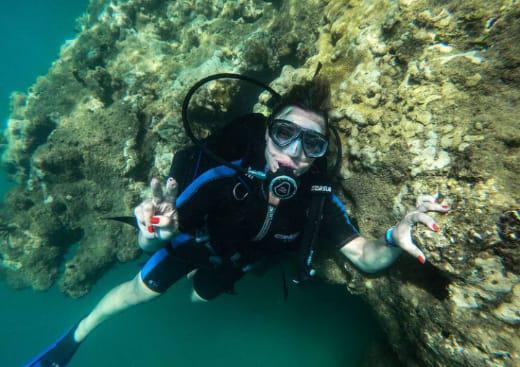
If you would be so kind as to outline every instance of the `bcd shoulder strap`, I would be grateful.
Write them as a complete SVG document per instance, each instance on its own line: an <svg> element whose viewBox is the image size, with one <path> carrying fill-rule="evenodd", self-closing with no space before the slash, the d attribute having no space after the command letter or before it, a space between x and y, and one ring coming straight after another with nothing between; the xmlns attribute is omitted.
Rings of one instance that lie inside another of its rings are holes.
<svg viewBox="0 0 520 367"><path fill-rule="evenodd" d="M242 116L234 120L202 141L212 151L229 162L246 157L254 151L257 144L262 143L263 135L265 132L265 116L253 113ZM192 182L200 175L209 169L219 166L220 164L209 156L198 146L193 145L179 150L175 153L170 167L169 176L175 178L178 184L179 194Z"/></svg>

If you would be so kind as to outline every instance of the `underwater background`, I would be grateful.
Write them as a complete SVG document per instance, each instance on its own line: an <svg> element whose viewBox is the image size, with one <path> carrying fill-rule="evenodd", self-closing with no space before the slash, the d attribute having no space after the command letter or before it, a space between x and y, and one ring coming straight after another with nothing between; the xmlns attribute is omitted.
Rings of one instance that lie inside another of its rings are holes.
<svg viewBox="0 0 520 367"><path fill-rule="evenodd" d="M279 271L275 270L262 278L246 279L238 284L238 296L224 296L208 304L192 304L189 300L190 287L188 282L180 282L164 296L154 302L134 308L99 327L83 344L70 366L167 366L171 365L204 366L359 366L375 345L384 341L383 334L367 304L357 297L348 295L341 286L316 284L303 289L290 289L288 301L284 303ZM3 0L0 4L1 55L0 64L0 113L3 129L9 113L9 95L13 90L24 91L33 84L37 76L45 74L53 61L57 58L60 46L74 35L75 20L86 8L88 0L19 1ZM42 350L91 309L104 294L114 286L133 277L146 256L129 263L117 265L103 276L88 295L76 300L67 297L60 292L56 283L49 291L40 292L29 289L17 290L10 289L0 280L0 367L20 366ZM1 197L14 184L7 181L3 170L0 174L0 193Z"/></svg>
<svg viewBox="0 0 520 367"><path fill-rule="evenodd" d="M383 336L368 306L357 297L345 295L340 287L320 285L312 286L305 289L291 289L287 302L283 302L279 273L261 278L244 279L237 286L238 295L221 297L207 304L194 304L189 301L191 284L181 281L158 300L133 308L98 327L82 345L71 363L72 367L103 366L159 366L184 365L196 367L209 366L360 366L376 342L382 341ZM0 366L20 366L46 347L81 317L87 313L108 290L135 275L138 270L137 262L118 266L105 275L88 295L78 300L67 298L55 287L44 293L30 290L16 291L8 290L3 282L0 286L0 324Z"/></svg>
<svg viewBox="0 0 520 367"><path fill-rule="evenodd" d="M1 140L1 165L15 185L3 179L4 197L0 214L0 366L19 366L47 346L88 311L109 288L134 276L147 257L138 252L133 228L99 219L108 216L129 214L146 191L151 177L167 177L173 153L189 143L181 125L181 106L188 89L201 78L219 72L236 72L261 79L282 95L312 80L317 70L331 82L330 124L339 130L343 155L336 190L365 237L378 238L414 207L418 195L439 193L452 209L448 215L432 214L440 231L417 225L412 236L425 255L425 265L408 255L400 256L392 266L371 277L353 266L339 253L322 246L314 264L325 283L290 291L288 303L283 303L279 270L274 270L263 278L246 279L238 285L239 296L226 296L203 306L188 303L189 283L183 282L158 301L132 310L101 326L81 347L71 366L189 364L284 366L338 365L393 366L396 355L405 366L520 366L520 118L520 0L91 0L86 8L86 1L1 1L0 117L5 128ZM268 99L236 83L216 83L198 91L191 104L203 124L245 110L268 114Z"/></svg>

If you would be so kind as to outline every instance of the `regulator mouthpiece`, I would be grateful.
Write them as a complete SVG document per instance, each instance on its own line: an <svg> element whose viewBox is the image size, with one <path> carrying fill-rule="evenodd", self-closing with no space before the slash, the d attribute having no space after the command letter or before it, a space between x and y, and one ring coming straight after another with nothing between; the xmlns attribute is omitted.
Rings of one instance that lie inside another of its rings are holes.
<svg viewBox="0 0 520 367"><path fill-rule="evenodd" d="M276 198L283 200L291 198L296 194L298 187L298 183L296 177L290 169L286 168L279 168L276 172L268 174L266 178L266 183L268 187L269 192L273 194Z"/></svg>

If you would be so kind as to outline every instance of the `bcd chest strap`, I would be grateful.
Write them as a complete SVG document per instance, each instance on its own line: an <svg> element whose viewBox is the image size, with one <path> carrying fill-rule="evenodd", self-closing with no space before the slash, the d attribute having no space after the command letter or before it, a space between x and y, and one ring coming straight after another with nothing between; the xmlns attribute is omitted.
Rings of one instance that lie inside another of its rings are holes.
<svg viewBox="0 0 520 367"><path fill-rule="evenodd" d="M292 281L298 284L306 280L312 279L315 275L316 271L313 267L313 261L315 253L315 243L319 234L321 221L323 217L323 212L325 201L332 193L332 186L327 183L321 183L319 184L311 185L310 189L311 197L307 219L303 235L299 260L299 272L296 279Z"/></svg>

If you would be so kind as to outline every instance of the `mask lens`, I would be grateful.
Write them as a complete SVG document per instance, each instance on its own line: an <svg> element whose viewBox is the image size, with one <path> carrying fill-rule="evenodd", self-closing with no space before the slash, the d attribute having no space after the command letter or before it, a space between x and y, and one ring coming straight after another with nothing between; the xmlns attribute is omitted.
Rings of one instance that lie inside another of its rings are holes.
<svg viewBox="0 0 520 367"><path fill-rule="evenodd" d="M314 158L323 156L327 150L328 142L325 137L319 134L310 132L305 132L303 139L303 145L305 153L308 157Z"/></svg>
<svg viewBox="0 0 520 367"><path fill-rule="evenodd" d="M275 121L271 127L271 137L277 145L282 146L286 146L292 142L299 134L299 129L293 124L288 123L280 121Z"/></svg>

